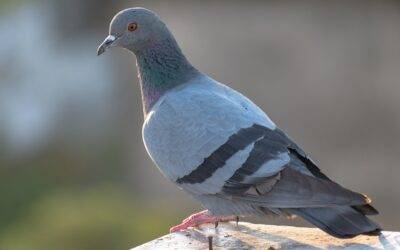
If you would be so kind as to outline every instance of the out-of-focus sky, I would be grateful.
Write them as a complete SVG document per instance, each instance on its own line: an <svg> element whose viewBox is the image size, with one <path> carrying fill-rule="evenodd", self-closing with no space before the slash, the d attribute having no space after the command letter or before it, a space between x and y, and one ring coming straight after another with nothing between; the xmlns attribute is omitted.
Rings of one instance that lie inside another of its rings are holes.
<svg viewBox="0 0 400 250"><path fill-rule="evenodd" d="M162 176L145 152L141 137L143 117L134 56L120 49L113 49L100 57L96 57L96 48L107 34L109 22L115 13L126 7L142 6L154 10L169 26L190 61L202 71L245 94L266 111L277 124L302 146L327 174L344 186L369 195L381 214L374 218L387 230L399 230L400 190L400 145L400 2L396 1L180 1L77 1L0 1L0 196L0 249L51 249L104 249L129 248L167 232L168 228L191 213L201 209L199 205ZM308 225L302 222L272 219L255 219L262 223Z"/></svg>

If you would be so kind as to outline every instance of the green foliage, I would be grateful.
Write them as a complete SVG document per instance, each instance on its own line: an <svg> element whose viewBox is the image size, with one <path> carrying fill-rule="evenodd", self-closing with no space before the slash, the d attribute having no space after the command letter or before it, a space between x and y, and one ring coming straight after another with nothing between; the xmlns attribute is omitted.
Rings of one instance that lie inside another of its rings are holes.
<svg viewBox="0 0 400 250"><path fill-rule="evenodd" d="M80 250L91 249L126 249L145 242L163 234L167 233L168 227L173 221L162 210L145 207L135 201L121 189L102 187L98 187L87 190L59 191L45 197L34 204L27 216L14 224L0 237L0 249L17 250L23 250L27 249L34 250L51 249L66 250L75 249ZM154 218L154 214L159 215Z"/></svg>

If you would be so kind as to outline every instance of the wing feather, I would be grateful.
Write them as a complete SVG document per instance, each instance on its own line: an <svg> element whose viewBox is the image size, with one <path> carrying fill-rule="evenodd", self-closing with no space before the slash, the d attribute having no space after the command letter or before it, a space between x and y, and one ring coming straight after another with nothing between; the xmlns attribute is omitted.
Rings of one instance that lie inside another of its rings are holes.
<svg viewBox="0 0 400 250"><path fill-rule="evenodd" d="M369 203L369 199L365 196L344 188L337 184L331 181L313 177L302 173L290 168L285 168L276 176L267 178L264 183L258 184L253 187L257 192L257 194L251 193L244 193L240 195L233 195L231 199L244 201L261 206L276 208L288 208L311 207L319 207L343 205L360 205ZM265 185L268 187L268 183L273 185L265 190Z"/></svg>

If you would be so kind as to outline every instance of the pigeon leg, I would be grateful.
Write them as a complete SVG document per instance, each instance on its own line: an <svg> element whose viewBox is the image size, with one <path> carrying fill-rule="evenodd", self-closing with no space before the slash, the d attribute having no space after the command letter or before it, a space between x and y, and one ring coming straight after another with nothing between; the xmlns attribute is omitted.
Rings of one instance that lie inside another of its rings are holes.
<svg viewBox="0 0 400 250"><path fill-rule="evenodd" d="M206 210L205 210L198 213L194 214L183 220L181 224L178 225L171 228L170 229L170 233L175 232L182 231L188 228L189 227L194 227L207 223L214 223L221 222L234 221L236 220L236 216L216 216L210 215L208 211Z"/></svg>

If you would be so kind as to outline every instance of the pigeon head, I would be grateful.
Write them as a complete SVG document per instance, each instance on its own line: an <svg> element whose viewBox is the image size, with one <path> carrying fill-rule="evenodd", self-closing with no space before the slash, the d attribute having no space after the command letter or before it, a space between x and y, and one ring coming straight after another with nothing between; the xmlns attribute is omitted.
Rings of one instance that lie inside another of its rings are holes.
<svg viewBox="0 0 400 250"><path fill-rule="evenodd" d="M97 54L99 55L105 52L108 48L115 47L121 47L133 52L136 56L136 63L138 70L139 83L141 88L143 105L145 115L162 95L164 95L167 91L177 86L185 83L201 74L198 70L191 65L183 54L172 34L167 27L154 12L143 8L129 8L117 13L110 23L109 34L102 44L98 47Z"/></svg>
<svg viewBox="0 0 400 250"><path fill-rule="evenodd" d="M115 47L121 47L129 50L135 53L151 45L171 36L171 34L165 25L155 13L147 9L138 7L139 8L131 8L123 10L116 14L110 23L109 34L102 44L98 47L97 54L100 55L105 52L108 48Z"/></svg>

